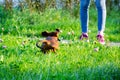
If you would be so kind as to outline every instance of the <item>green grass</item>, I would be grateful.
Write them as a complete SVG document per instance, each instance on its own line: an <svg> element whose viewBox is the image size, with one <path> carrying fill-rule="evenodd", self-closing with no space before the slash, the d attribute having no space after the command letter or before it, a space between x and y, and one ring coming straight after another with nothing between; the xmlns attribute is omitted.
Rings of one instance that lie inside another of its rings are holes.
<svg viewBox="0 0 120 80"><path fill-rule="evenodd" d="M0 33L1 33L0 37L3 41L4 42L0 42L0 80L119 80L120 78L120 47L113 47L100 45L99 43L93 44L96 40L97 28L97 15L95 10L93 9L90 10L90 22L89 30L90 42L88 43L78 41L79 35L80 37L81 31L79 17L77 18L71 16L69 12L65 11L51 9L39 14L35 12L30 13L27 9L25 12L15 12L11 17L3 19L4 23L0 23ZM57 52L57 54L51 52L45 55L35 46L36 42L41 38L40 32L45 30L52 31L56 29L56 28L60 28L63 32L59 35L60 39L64 39L74 41L68 44L62 44L60 41L60 48ZM105 36L107 43L110 42L119 42L120 40L120 17L119 12L117 13L113 11L109 14L108 15L106 25ZM71 32L74 31L75 35L68 35L68 32ZM100 50L97 51L93 50L96 48ZM4 49L3 46L7 46Z"/></svg>

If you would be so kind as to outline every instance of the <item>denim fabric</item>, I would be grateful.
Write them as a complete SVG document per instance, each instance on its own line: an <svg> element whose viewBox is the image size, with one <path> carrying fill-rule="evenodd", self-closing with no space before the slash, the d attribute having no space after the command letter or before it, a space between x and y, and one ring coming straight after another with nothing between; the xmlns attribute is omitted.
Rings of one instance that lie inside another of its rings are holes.
<svg viewBox="0 0 120 80"><path fill-rule="evenodd" d="M89 10L90 0L80 0L80 15L81 25L82 31L83 33L87 33L88 31L89 15L88 12L89 11L88 8ZM104 32L106 19L106 0L93 0L95 1L96 9L97 7L98 17L98 31L100 32Z"/></svg>

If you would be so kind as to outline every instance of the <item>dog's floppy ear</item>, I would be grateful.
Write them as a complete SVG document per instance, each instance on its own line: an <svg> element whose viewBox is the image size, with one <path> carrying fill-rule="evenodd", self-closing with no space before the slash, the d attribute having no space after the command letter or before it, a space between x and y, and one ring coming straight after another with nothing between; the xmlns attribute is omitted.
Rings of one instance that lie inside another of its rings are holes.
<svg viewBox="0 0 120 80"><path fill-rule="evenodd" d="M46 31L44 31L40 34L44 37L47 37L48 36L48 32Z"/></svg>
<svg viewBox="0 0 120 80"><path fill-rule="evenodd" d="M56 31L59 32L60 32L60 29L57 28Z"/></svg>

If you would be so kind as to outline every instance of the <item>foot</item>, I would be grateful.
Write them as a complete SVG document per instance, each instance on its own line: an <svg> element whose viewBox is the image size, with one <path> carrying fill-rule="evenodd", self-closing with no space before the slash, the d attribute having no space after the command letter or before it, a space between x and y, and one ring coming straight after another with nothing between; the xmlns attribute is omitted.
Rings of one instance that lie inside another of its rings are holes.
<svg viewBox="0 0 120 80"><path fill-rule="evenodd" d="M104 45L105 44L104 35L98 34L97 37L97 41L98 39L99 43Z"/></svg>
<svg viewBox="0 0 120 80"><path fill-rule="evenodd" d="M88 35L89 34L82 33L81 37L80 35L80 40L86 40L86 42L89 42Z"/></svg>

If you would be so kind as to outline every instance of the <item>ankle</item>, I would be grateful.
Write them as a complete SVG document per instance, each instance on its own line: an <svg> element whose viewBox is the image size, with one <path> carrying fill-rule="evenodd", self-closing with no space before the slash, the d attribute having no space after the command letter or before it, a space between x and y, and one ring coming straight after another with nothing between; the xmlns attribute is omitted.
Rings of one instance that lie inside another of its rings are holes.
<svg viewBox="0 0 120 80"><path fill-rule="evenodd" d="M88 33L81 32L83 33L81 34L88 36Z"/></svg>
<svg viewBox="0 0 120 80"><path fill-rule="evenodd" d="M104 36L104 35L103 31L98 31L98 35Z"/></svg>

